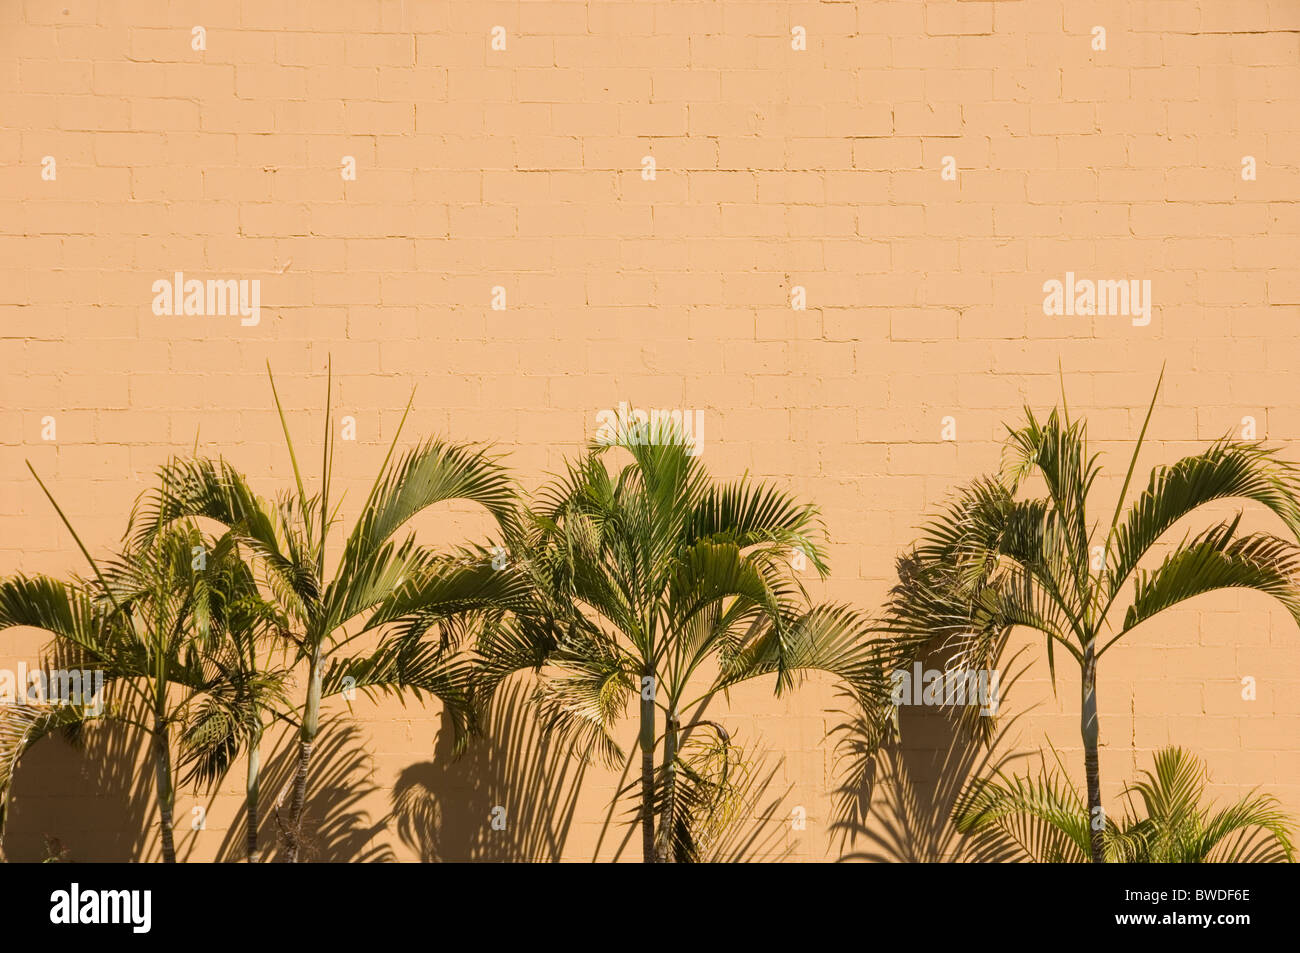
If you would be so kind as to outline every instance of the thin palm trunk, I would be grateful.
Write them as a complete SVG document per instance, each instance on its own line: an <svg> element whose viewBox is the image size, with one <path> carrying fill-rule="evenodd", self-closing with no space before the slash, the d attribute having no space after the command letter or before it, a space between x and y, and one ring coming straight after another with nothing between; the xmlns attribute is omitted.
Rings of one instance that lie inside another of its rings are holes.
<svg viewBox="0 0 1300 953"><path fill-rule="evenodd" d="M309 666L309 684L299 744L298 761L291 804L288 837L288 862L295 863L301 859L302 847L302 824L305 808L308 773L318 727L321 692L320 651L318 647L314 652Z"/></svg>
<svg viewBox="0 0 1300 953"><path fill-rule="evenodd" d="M259 792L260 786L260 749L261 733L260 731L251 739L248 757L246 796L247 823L246 828L246 854L248 863L259 863L261 858L258 843L258 831L260 820Z"/></svg>
<svg viewBox="0 0 1300 953"><path fill-rule="evenodd" d="M650 678L649 689L643 687L640 706L640 742L642 766L641 771L641 817L643 848L643 863L654 863L656 859L654 831L654 764L655 718L654 699L655 675L652 667L644 671L644 677Z"/></svg>
<svg viewBox="0 0 1300 953"><path fill-rule="evenodd" d="M7 863L4 847L4 839L10 800L10 795L11 785L8 785L0 797L0 863Z"/></svg>
<svg viewBox="0 0 1300 953"><path fill-rule="evenodd" d="M663 761L664 781L664 803L661 821L661 832L659 862L675 863L675 793L677 744L680 723L671 704L666 723Z"/></svg>
<svg viewBox="0 0 1300 953"><path fill-rule="evenodd" d="M1103 837L1105 818L1101 804L1099 765L1099 728L1096 691L1096 662L1093 643L1089 643L1085 651L1082 675L1081 733L1084 746L1091 856L1093 863L1105 863Z"/></svg>
<svg viewBox="0 0 1300 953"><path fill-rule="evenodd" d="M163 863L176 863L176 858L173 831L174 790L172 784L168 727L163 721L157 719L154 730L155 760L157 795L160 810L162 857Z"/></svg>

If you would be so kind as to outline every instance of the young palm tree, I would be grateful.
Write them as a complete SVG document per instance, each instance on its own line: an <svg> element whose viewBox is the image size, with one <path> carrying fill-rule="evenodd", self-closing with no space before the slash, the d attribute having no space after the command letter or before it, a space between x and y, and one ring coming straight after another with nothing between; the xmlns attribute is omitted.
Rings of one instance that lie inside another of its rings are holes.
<svg viewBox="0 0 1300 953"><path fill-rule="evenodd" d="M886 627L899 642L903 663L933 650L950 653L952 666L994 668L1000 641L1011 627L1025 626L1042 633L1053 679L1057 652L1065 652L1080 667L1081 720L1093 862L1105 861L1098 751L1097 677L1099 660L1112 646L1164 609L1204 593L1223 588L1245 588L1273 596L1300 622L1300 592L1294 578L1300 567L1300 549L1289 539L1240 529L1241 512L1177 543L1154 570L1140 569L1137 564L1177 522L1210 502L1233 499L1250 500L1275 513L1293 536L1300 536L1297 470L1261 444L1221 440L1199 453L1154 470L1145 489L1125 511L1124 503L1155 403L1154 394L1112 516L1099 535L1090 510L1090 492L1101 468L1088 450L1085 423L1055 411L1042 423L1026 408L1027 423L1009 431L1001 473L972 482L925 530L923 540L898 562L899 581L891 594ZM1114 614L1128 579L1133 579L1133 598L1121 619ZM1021 498L1028 477L1041 478L1045 496Z"/></svg>
<svg viewBox="0 0 1300 953"><path fill-rule="evenodd" d="M1276 862L1294 860L1289 816L1280 810L1275 797L1252 794L1220 810L1201 806L1208 774L1202 762L1178 747L1168 747L1154 754L1154 772L1142 771L1143 778L1125 792L1131 799L1122 822L1108 819L1101 836L1107 861L1135 863ZM1086 804L1063 771L1048 770L1045 760L1037 779L1002 774L973 783L953 813L958 830L973 837L976 855L988 861L1084 862L1092 855L1092 837ZM1130 795L1138 794L1145 814L1139 815Z"/></svg>
<svg viewBox="0 0 1300 953"><path fill-rule="evenodd" d="M629 701L636 700L639 717L639 820L644 861L672 861L695 850L684 838L693 825L679 823L693 803L709 803L712 784L682 752L699 749L711 734L724 741L727 733L702 715L713 696L749 679L772 674L778 694L794 686L800 673L817 668L842 677L865 704L879 703L883 684L864 620L844 605L811 605L791 565L794 551L824 576L822 530L814 510L777 489L743 479L728 485L714 484L680 431L655 433L632 426L613 441L632 458L613 474L607 466L608 447L597 445L542 492L514 548L533 583L534 606L507 625L492 629L480 643L479 690L486 693L515 670L537 668L543 676L537 699L547 730L565 736L578 752L616 764L625 756L612 733Z"/></svg>
<svg viewBox="0 0 1300 953"><path fill-rule="evenodd" d="M63 581L44 576L18 576L0 581L0 629L25 625L54 635L53 655L60 666L102 671L105 685L121 695L99 714L141 730L149 739L154 765L163 861L174 862L173 810L175 797L173 731L191 729L197 721L219 714L226 724L227 746L207 756L214 764L226 753L238 749L251 711L274 686L273 679L249 692L235 692L222 671L231 665L233 646L225 637L215 576L234 548L234 539L228 534L218 539L205 537L194 523L179 520L141 545L133 543L101 566L92 557L44 485L40 483L93 570L93 578ZM71 711L34 718L24 746L54 724L87 714L84 703Z"/></svg>
<svg viewBox="0 0 1300 953"><path fill-rule="evenodd" d="M225 686L223 695L235 701L234 706L205 702L182 736L182 767L189 769L181 783L196 781L209 789L225 777L236 755L243 749L246 756L246 861L254 864L262 859L259 845L261 750L263 736L270 722L286 718L287 701L283 689L288 673L282 663L288 641L289 622L276 605L261 593L251 567L237 543L223 548L208 570L211 611L209 625L230 643L211 660Z"/></svg>
<svg viewBox="0 0 1300 953"><path fill-rule="evenodd" d="M393 538L419 513L437 503L460 500L479 504L505 529L515 519L515 485L499 462L480 450L430 439L394 460L394 453L411 406L409 402L376 478L331 572L326 550L337 516L332 489L334 443L328 382L319 490L308 493L273 377L271 385L295 479L295 489L271 503L255 494L241 474L223 460L181 459L168 464L163 490L135 515L140 537L146 539L176 519L198 517L214 520L238 536L255 555L262 582L273 595L288 622L297 662L306 668L306 692L297 712L298 754L286 833L288 861L300 860L308 770L319 727L322 698L352 690L430 693L442 699L460 726L468 716L468 663L454 652L476 616L498 613L527 590L517 573L496 571L482 552L441 555L417 543L412 533L399 542ZM368 635L380 639L374 651L346 655L353 641ZM430 642L424 638L435 629L440 637Z"/></svg>

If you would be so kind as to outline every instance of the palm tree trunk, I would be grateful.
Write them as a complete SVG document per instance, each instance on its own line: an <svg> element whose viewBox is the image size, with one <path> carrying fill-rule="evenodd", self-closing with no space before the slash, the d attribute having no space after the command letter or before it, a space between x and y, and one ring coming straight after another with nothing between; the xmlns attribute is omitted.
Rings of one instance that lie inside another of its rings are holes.
<svg viewBox="0 0 1300 953"><path fill-rule="evenodd" d="M164 863L176 863L173 829L174 791L172 781L170 760L169 733L167 726L161 719L156 719L154 727L155 763L157 796L160 810L162 859Z"/></svg>
<svg viewBox="0 0 1300 953"><path fill-rule="evenodd" d="M1103 834L1105 826L1105 816L1101 803L1099 765L1099 728L1096 691L1096 659L1094 653L1094 644L1090 642L1085 650L1082 677L1081 731L1085 755L1085 768L1088 802L1088 816L1090 836L1091 860L1095 863L1105 863Z"/></svg>
<svg viewBox="0 0 1300 953"><path fill-rule="evenodd" d="M314 742L318 729L321 691L320 651L318 647L313 654L309 669L309 684L299 744L298 759L290 812L287 858L288 862L295 863L300 860L302 843L302 824L305 807L307 779Z"/></svg>
<svg viewBox="0 0 1300 953"><path fill-rule="evenodd" d="M641 817L643 848L643 863L654 863L656 859L654 832L654 757L655 723L654 693L656 686L653 667L647 667L642 676L650 679L648 690L643 683L640 707L640 743L642 760L641 777Z"/></svg>
<svg viewBox="0 0 1300 953"><path fill-rule="evenodd" d="M674 709L670 703L665 732L665 745L663 759L665 783L663 811L661 822L661 842L659 848L659 862L672 863L676 862L675 851L675 790L677 743L680 724Z"/></svg>
<svg viewBox="0 0 1300 953"><path fill-rule="evenodd" d="M6 787L5 791L0 796L0 863L7 863L4 848L4 836L9 807L9 794L10 788Z"/></svg>
<svg viewBox="0 0 1300 953"><path fill-rule="evenodd" d="M251 740L248 756L246 799L247 822L246 827L246 847L247 863L260 863L260 852L258 846L258 831L260 819L259 797L260 777L260 748L261 734L259 730Z"/></svg>

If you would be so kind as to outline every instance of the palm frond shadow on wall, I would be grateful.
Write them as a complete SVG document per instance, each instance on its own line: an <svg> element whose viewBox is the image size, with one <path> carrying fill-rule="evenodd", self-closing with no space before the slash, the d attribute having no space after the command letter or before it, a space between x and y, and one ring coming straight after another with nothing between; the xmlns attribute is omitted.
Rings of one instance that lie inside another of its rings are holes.
<svg viewBox="0 0 1300 953"><path fill-rule="evenodd" d="M321 739L308 773L309 793L299 834L304 860L320 862L380 862L396 860L385 818L372 819L366 808L367 802L374 803L380 790L374 779L370 755L365 745L367 736L361 725L335 714L322 722ZM264 847L264 861L275 862L286 860L286 826L289 819L288 794L297 766L297 728L284 732L263 772L263 790L267 793L259 821L259 841ZM244 861L247 806L242 802L219 848L218 859L225 861Z"/></svg>
<svg viewBox="0 0 1300 953"><path fill-rule="evenodd" d="M974 859L968 839L958 831L951 818L964 793L973 782L1030 756L1012 747L1013 728L1032 708L993 718L980 717L977 710L962 710L952 707L901 706L899 712L897 735L879 746L873 745L874 727L860 715L848 711L844 721L831 732L836 739L841 782L836 794L832 832L843 861L919 863L968 861ZM1008 693L1030 666L1020 664L1023 648L1001 665L1012 673L1001 682L999 708L1005 714ZM948 659L932 656L923 664L942 670Z"/></svg>
<svg viewBox="0 0 1300 953"><path fill-rule="evenodd" d="M78 726L75 732L57 732L41 740L25 754L14 777L5 829L5 858L14 862L37 862L54 858L79 862L123 862L160 860L154 780L148 761L148 745L142 743L138 732L121 722L106 720Z"/></svg>
<svg viewBox="0 0 1300 953"><path fill-rule="evenodd" d="M566 747L542 739L529 698L530 686L515 682L494 696L484 720L482 735L472 739L463 755L456 757L454 725L443 724L430 760L413 764L401 772L392 790L392 828L402 844L422 862L455 861L555 861L561 859L574 819L586 767L570 755Z"/></svg>

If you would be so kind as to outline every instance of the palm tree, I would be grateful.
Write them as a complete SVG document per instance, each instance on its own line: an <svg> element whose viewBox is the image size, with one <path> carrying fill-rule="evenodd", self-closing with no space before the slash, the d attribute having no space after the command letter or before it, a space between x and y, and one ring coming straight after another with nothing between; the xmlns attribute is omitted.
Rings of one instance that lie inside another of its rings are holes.
<svg viewBox="0 0 1300 953"><path fill-rule="evenodd" d="M1166 608L1219 588L1243 588L1273 596L1300 622L1300 591L1295 584L1300 549L1290 540L1267 533L1240 530L1241 512L1178 542L1155 569L1139 569L1139 561L1183 518L1212 501L1248 499L1275 513L1293 536L1300 536L1297 470L1261 444L1221 439L1202 452L1154 469L1145 490L1125 510L1124 504L1159 390L1157 383L1111 519L1100 535L1089 510L1090 494L1101 467L1088 451L1085 422L1054 411L1041 423L1027 407L1025 425L1008 431L1001 474L981 478L962 489L942 514L925 528L923 539L898 561L898 583L892 591L884 625L897 640L903 665L929 651L948 653L950 666L995 668L1000 642L1012 627L1024 626L1042 633L1053 681L1057 652L1064 652L1078 664L1081 678L1081 722L1093 862L1105 861L1098 749L1097 673L1099 660L1112 646ZM1122 618L1112 618L1128 579L1133 578L1133 598ZM1021 498L1029 477L1040 478L1046 495Z"/></svg>
<svg viewBox="0 0 1300 953"><path fill-rule="evenodd" d="M1294 860L1290 831L1291 818L1280 810L1275 797L1253 793L1218 811L1201 805L1208 776L1203 763L1182 748L1166 747L1154 755L1154 772L1142 771L1143 778L1126 790L1130 802L1121 822L1108 819L1101 838L1108 862L1150 863L1261 862ZM957 829L973 838L976 856L989 861L1082 862L1091 857L1093 841L1086 804L1063 771L1048 770L1045 758L1037 779L1000 773L972 784L953 813ZM1134 792L1140 797L1143 813L1131 802Z"/></svg>
<svg viewBox="0 0 1300 953"><path fill-rule="evenodd" d="M196 782L210 789L224 778L241 748L246 756L246 861L253 864L262 860L257 831L261 820L260 803L261 745L268 723L286 718L286 698L283 690L288 672L281 663L288 645L289 622L273 601L265 598L235 536L228 534L234 544L220 548L207 571L212 615L207 624L229 642L224 651L211 660L224 684L224 693L234 704L205 703L182 735L182 767L189 769L181 783Z"/></svg>
<svg viewBox="0 0 1300 953"><path fill-rule="evenodd" d="M224 460L178 459L167 465L163 490L134 516L144 540L179 518L211 518L240 538L254 552L263 585L272 593L287 621L297 663L306 667L306 693L297 710L298 750L286 835L286 856L293 863L301 858L308 771L319 728L322 699L343 692L429 692L442 700L460 728L468 726L468 664L455 651L470 630L522 597L524 582L517 573L496 571L483 549L440 554L417 543L409 532L400 543L393 539L414 516L437 503L460 500L479 504L503 529L513 526L516 495L513 482L499 461L482 450L431 439L393 458L411 403L407 407L355 524L343 542L336 568L329 573L326 550L338 513L332 490L334 440L331 430L332 374L328 381L319 489L308 493L273 376L271 386L294 474L295 488L272 503L256 495L241 474ZM373 650L349 655L344 651L365 635L380 640ZM424 639L436 629L437 639Z"/></svg>
<svg viewBox="0 0 1300 953"><path fill-rule="evenodd" d="M536 668L543 676L536 697L546 730L566 738L578 754L618 764L626 757L612 732L633 699L639 713L639 821L644 862L669 861L695 853L688 834L701 825L684 822L692 806L716 803L718 772L704 772L683 752L728 751L726 729L702 716L716 694L747 680L772 674L777 693L788 691L807 670L822 670L843 678L863 704L879 704L884 691L866 621L845 605L811 605L791 563L794 552L824 576L823 534L815 510L775 488L743 478L728 485L713 484L693 449L675 428L653 433L635 425L622 430L610 445L596 445L543 490L524 521L523 535L511 543L533 585L534 605L481 639L478 690L485 695L516 670ZM632 458L613 473L606 465L610 446L622 447Z"/></svg>
<svg viewBox="0 0 1300 953"><path fill-rule="evenodd" d="M173 731L192 732L196 723L219 716L225 723L226 744L200 756L213 771L246 737L241 730L266 692L274 690L274 679L250 692L235 692L223 673L231 666L233 645L225 636L225 611L219 604L221 587L213 583L236 543L230 535L209 539L190 521L177 521L142 544L132 543L102 565L93 559L46 486L36 477L89 563L94 578L64 581L45 576L17 576L0 581L0 629L25 625L53 634L52 655L60 667L102 670L104 683L122 694L99 715L136 728L148 736L154 765L163 861L175 863ZM52 726L86 719L90 715L83 704L63 713L45 712L34 718L20 746L27 747Z"/></svg>

